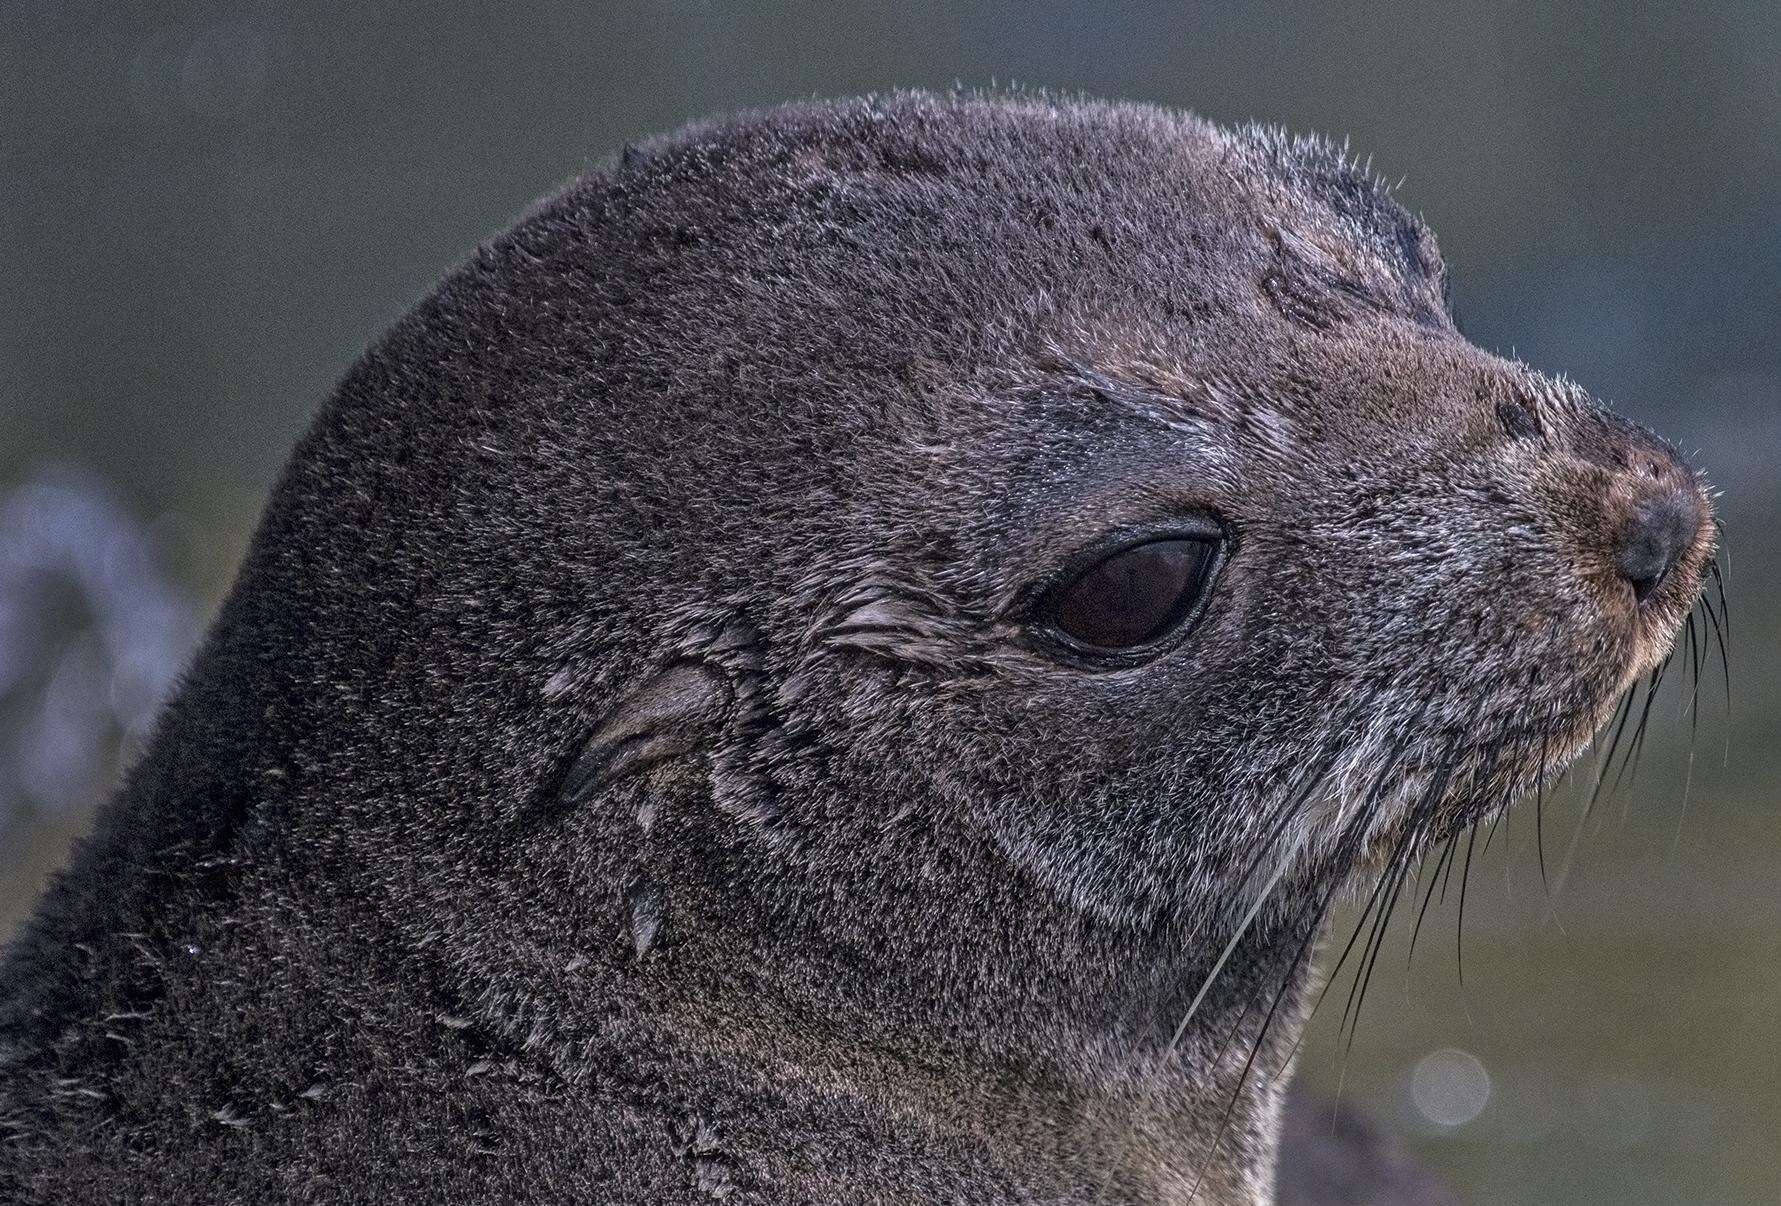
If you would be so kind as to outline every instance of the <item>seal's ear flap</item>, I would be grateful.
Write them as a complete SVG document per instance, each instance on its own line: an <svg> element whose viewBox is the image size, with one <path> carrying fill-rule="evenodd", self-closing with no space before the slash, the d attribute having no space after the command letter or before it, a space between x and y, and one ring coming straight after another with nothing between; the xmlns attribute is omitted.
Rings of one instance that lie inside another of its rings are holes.
<svg viewBox="0 0 1781 1206"><path fill-rule="evenodd" d="M563 778L556 794L556 807L564 809L578 807L619 778L699 747L702 735L728 711L732 695L724 678L715 669L684 662L669 666L634 690L601 722Z"/></svg>

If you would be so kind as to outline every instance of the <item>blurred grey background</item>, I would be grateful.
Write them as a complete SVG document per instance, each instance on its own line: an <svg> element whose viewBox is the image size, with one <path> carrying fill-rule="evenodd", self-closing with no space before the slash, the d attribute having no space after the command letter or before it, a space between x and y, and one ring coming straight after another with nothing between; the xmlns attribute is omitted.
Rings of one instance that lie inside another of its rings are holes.
<svg viewBox="0 0 1781 1206"><path fill-rule="evenodd" d="M452 264L534 198L629 139L716 110L904 85L1038 83L1349 136L1440 234L1470 337L1576 379L1679 443L1722 487L1733 632L1732 705L1711 673L1692 750L1685 691L1660 698L1639 778L1587 821L1574 797L1547 804L1548 892L1536 871L1531 809L1518 810L1472 870L1460 960L1455 894L1430 914L1411 964L1400 918L1352 1044L1336 1030L1345 983L1313 1024L1301 1076L1386 1120L1471 1202L1781 1202L1781 632L1773 605L1781 572L1781 8L1766 0L1602 8L1555 3L1319 4L594 3L542 0L501 13L481 3L106 4L13 0L0 9L0 935L9 932L128 759L223 590L285 452L354 354Z"/></svg>

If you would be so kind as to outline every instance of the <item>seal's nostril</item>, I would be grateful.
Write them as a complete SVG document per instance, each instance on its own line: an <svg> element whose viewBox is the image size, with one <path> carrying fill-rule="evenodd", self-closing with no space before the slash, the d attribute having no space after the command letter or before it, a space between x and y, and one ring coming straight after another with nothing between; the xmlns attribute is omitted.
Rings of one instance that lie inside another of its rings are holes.
<svg viewBox="0 0 1781 1206"><path fill-rule="evenodd" d="M1694 538L1702 522L1701 505L1692 490L1675 489L1638 506L1625 529L1616 558L1616 568L1632 587L1636 598L1643 603L1661 586Z"/></svg>

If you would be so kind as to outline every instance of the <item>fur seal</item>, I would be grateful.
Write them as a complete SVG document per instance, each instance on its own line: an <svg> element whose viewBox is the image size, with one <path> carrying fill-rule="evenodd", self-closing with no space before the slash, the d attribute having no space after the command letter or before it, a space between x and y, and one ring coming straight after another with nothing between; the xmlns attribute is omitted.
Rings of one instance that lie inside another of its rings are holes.
<svg viewBox="0 0 1781 1206"><path fill-rule="evenodd" d="M351 369L284 471L232 592L146 754L8 956L0 998L0 1182L9 1201L912 1202L1266 1202L1308 959L1335 891L1362 876L1389 889L1412 857L1532 788L1575 755L1630 683L1664 659L1700 588L1714 542L1705 492L1671 448L1566 383L1472 347L1456 330L1433 236L1331 146L1144 107L1017 96L899 94L711 120L639 145L542 203L452 274Z"/></svg>

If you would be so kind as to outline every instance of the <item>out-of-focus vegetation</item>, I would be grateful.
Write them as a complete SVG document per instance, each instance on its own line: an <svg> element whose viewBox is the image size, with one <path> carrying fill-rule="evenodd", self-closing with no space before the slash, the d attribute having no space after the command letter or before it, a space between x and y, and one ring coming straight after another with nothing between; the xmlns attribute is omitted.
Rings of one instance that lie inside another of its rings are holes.
<svg viewBox="0 0 1781 1206"><path fill-rule="evenodd" d="M1681 693L1660 699L1640 775L1583 826L1569 875L1557 875L1582 812L1573 797L1548 804L1549 888L1539 877L1530 809L1508 820L1472 868L1458 977L1456 891L1432 910L1407 971L1407 917L1381 959L1353 1045L1338 1029L1345 978L1312 1029L1302 1074L1398 1125L1471 1202L1773 1202L1781 1200L1781 638L1773 603L1781 582L1781 8L1755 0L1661 7L1505 3L1168 5L758 3L537 3L509 12L478 4L103 4L22 0L0 14L0 786L0 934L12 927L139 739L146 716L224 589L273 474L309 415L359 348L457 259L537 195L626 140L712 110L904 84L1035 82L1351 136L1439 231L1469 335L1575 378L1681 444L1722 488L1733 624L1733 708L1711 675L1692 761Z"/></svg>

